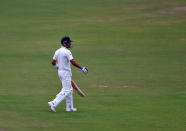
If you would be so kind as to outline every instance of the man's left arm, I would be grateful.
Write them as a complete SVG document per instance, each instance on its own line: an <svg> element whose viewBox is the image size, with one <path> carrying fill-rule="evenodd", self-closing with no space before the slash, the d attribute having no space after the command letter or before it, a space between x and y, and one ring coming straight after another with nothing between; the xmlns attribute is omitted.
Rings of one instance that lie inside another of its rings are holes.
<svg viewBox="0 0 186 131"><path fill-rule="evenodd" d="M56 64L56 60L53 59L51 62L52 65L57 69L58 69L58 64Z"/></svg>

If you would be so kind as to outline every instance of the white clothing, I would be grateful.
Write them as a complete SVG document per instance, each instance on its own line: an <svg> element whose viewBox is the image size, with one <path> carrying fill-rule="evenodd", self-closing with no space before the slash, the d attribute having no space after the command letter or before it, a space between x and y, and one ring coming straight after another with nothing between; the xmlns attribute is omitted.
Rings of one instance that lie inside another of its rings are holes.
<svg viewBox="0 0 186 131"><path fill-rule="evenodd" d="M71 72L66 71L62 71L58 70L58 74L60 81L61 79L62 87L63 87L62 90L69 91L73 90L72 89L72 87L71 83L72 77Z"/></svg>
<svg viewBox="0 0 186 131"><path fill-rule="evenodd" d="M63 89L62 87L61 91L56 95L56 97L52 102L54 105L54 107L57 107L59 104L60 103L65 99L66 99L66 108L74 108L73 105L73 95L72 97L73 89L71 84L72 76L70 63L70 60L74 59L73 58L71 52L67 49L68 48L62 47L56 51L53 57L53 58L58 64L58 75L61 81Z"/></svg>
<svg viewBox="0 0 186 131"><path fill-rule="evenodd" d="M58 49L55 53L53 57L53 59L57 61L58 66L58 70L71 72L70 60L74 59L73 58L72 53L67 48L62 46L62 47Z"/></svg>

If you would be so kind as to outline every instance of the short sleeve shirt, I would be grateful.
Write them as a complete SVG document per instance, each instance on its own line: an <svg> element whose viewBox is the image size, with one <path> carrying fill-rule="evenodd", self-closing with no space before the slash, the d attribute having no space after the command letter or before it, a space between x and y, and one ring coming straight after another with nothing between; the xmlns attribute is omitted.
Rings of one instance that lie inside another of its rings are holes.
<svg viewBox="0 0 186 131"><path fill-rule="evenodd" d="M58 67L59 67L58 70L67 71L71 72L70 60L74 59L73 58L72 53L70 52L71 51L66 48L66 47L62 47L58 49L55 53L53 57L53 59L57 61Z"/></svg>

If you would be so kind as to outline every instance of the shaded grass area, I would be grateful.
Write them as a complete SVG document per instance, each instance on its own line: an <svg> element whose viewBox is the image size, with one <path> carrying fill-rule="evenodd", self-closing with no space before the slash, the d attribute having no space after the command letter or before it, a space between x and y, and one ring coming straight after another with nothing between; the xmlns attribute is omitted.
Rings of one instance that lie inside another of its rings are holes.
<svg viewBox="0 0 186 131"><path fill-rule="evenodd" d="M130 131L139 130L181 131L186 129L185 124L186 118L185 114L186 74L186 57L185 53L186 49L185 28L185 10L186 4L184 0L177 1L173 0L164 1L156 0L137 0L133 1L125 0L77 1L73 0L55 0L51 1L37 0L28 1L19 0L15 1L0 1L0 13L1 17L0 26L0 89L0 130L76 130L126 130ZM72 67L73 73L73 78L88 96L81 98L74 92L74 97L75 105L79 110L75 113L66 113L64 109L65 107L65 101L58 107L56 115L50 112L47 103L50 100L61 90L61 85L57 75L57 71L51 67L50 62L54 52L60 45L60 38L65 35L70 35L74 41L72 51L74 58L81 64L88 67L89 73L86 77L78 70Z"/></svg>

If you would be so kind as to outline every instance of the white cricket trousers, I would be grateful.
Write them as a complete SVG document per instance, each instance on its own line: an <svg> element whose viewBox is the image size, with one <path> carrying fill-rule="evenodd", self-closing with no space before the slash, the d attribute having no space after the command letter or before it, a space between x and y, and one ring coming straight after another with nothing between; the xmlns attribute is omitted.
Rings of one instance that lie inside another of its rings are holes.
<svg viewBox="0 0 186 131"><path fill-rule="evenodd" d="M58 75L60 79L62 84L62 88L60 92L56 95L56 98L51 102L53 102L55 107L57 107L65 98L66 100L66 108L74 108L73 105L73 91L71 83L72 76L71 72L65 71L58 71Z"/></svg>

